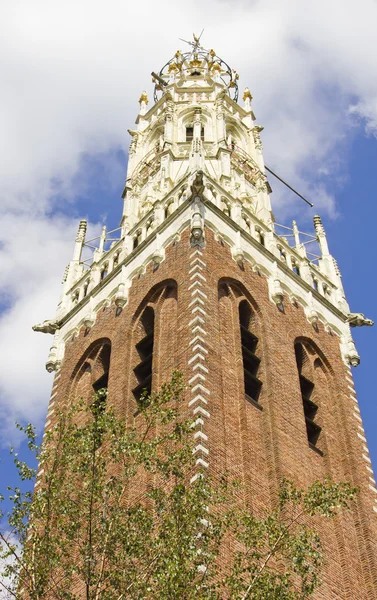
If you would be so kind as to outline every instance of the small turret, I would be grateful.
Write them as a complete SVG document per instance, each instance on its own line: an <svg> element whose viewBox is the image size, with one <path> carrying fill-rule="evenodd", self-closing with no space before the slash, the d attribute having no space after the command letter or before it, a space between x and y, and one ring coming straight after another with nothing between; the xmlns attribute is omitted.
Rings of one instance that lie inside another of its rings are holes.
<svg viewBox="0 0 377 600"><path fill-rule="evenodd" d="M77 233L75 246L74 250L73 259L71 259L75 262L79 262L81 260L81 256L84 243L85 243L85 239L87 227L87 221L85 220L80 220L78 231Z"/></svg>
<svg viewBox="0 0 377 600"><path fill-rule="evenodd" d="M329 255L329 251L328 246L326 234L323 226L321 218L319 215L315 215L313 219L318 242L321 250L322 257Z"/></svg>

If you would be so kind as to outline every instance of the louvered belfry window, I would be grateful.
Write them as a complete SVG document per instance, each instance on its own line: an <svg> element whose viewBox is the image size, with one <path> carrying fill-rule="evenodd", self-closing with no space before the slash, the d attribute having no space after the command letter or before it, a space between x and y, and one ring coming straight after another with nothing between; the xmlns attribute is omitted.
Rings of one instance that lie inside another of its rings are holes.
<svg viewBox="0 0 377 600"><path fill-rule="evenodd" d="M251 331L252 313L249 303L244 299L239 305L239 317L241 337L241 343L243 364L245 393L246 399L258 404L262 383L258 377L258 372L260 364L260 360L256 354L258 342L258 337Z"/></svg>
<svg viewBox="0 0 377 600"><path fill-rule="evenodd" d="M134 373L136 377L138 384L132 391L136 400L139 401L145 389L149 395L151 393L152 385L152 366L153 358L154 336L154 311L152 307L149 306L145 308L140 320L141 325L144 334L141 340L136 345L136 349L140 360L134 369Z"/></svg>
<svg viewBox="0 0 377 600"><path fill-rule="evenodd" d="M302 370L304 359L304 351L301 344L296 344L295 348L297 367L298 368L301 394L305 418L306 428L309 446L316 447L322 429L316 421L318 410L318 405L313 401L313 397L315 386L314 382L309 377L302 374Z"/></svg>

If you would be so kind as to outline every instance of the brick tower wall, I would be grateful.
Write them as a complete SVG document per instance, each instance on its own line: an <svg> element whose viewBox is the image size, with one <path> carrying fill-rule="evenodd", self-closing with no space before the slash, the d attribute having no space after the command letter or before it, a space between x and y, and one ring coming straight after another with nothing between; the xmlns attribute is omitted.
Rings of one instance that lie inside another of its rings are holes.
<svg viewBox="0 0 377 600"><path fill-rule="evenodd" d="M136 384L133 371L138 359L134 346L143 334L140 329L140 316L147 305L154 309L155 323L152 389L159 387L176 368L182 371L187 383L187 412L196 417L197 460L215 476L227 472L244 483L242 503L258 513L272 507L280 479L285 475L302 488L319 478L330 476L336 481L348 481L361 488L354 510L329 522L318 524L328 563L323 572L323 583L314 596L317 600L375 600L377 596L377 515L373 509L375 497L368 469L368 458L350 371L341 358L338 336L326 332L320 322L316 330L308 321L301 306L295 306L285 299L283 312L269 298L267 280L247 263L240 266L232 259L229 247L216 240L211 230L205 229L205 247L190 247L188 228L166 250L166 258L156 270L149 266L144 274L133 280L127 305L121 311L112 303L99 312L94 326L86 332L84 326L77 336L66 343L65 357L55 378L46 427L53 423L55 409L69 397L90 394L93 377L101 377L100 346L105 343L111 345L108 392L110 400L122 415L132 418L136 406L132 391ZM260 360L258 377L262 383L257 404L245 399L238 304L245 300L252 309L252 331L258 338L256 354ZM314 373L318 423L322 428L317 450L309 447L308 442L295 351L295 342L301 342L306 354L304 369Z"/></svg>

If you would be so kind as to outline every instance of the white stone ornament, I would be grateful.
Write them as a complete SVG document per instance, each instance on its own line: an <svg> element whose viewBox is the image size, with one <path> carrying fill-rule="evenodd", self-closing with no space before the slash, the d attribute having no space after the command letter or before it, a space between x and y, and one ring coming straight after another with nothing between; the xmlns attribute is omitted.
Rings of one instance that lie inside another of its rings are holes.
<svg viewBox="0 0 377 600"><path fill-rule="evenodd" d="M365 318L364 314L362 313L349 313L347 320L351 327L372 326L374 325L374 321L370 319Z"/></svg>
<svg viewBox="0 0 377 600"><path fill-rule="evenodd" d="M360 357L356 349L355 344L351 338L348 342L348 359L350 363L353 367L357 367L360 363Z"/></svg>
<svg viewBox="0 0 377 600"><path fill-rule="evenodd" d="M96 314L94 311L94 301L92 296L89 301L89 310L86 316L84 317L83 322L84 326L88 329L92 328L95 322L96 318Z"/></svg>
<svg viewBox="0 0 377 600"><path fill-rule="evenodd" d="M306 316L308 320L311 325L316 326L318 323L319 319L319 315L316 309L315 310L315 306L313 298L313 294L309 291L308 298L308 303L305 309Z"/></svg>
<svg viewBox="0 0 377 600"><path fill-rule="evenodd" d="M274 262L272 268L272 273L269 279L270 295L272 300L278 307L282 306L284 298L284 294L280 279L279 278L279 271L277 262Z"/></svg>
<svg viewBox="0 0 377 600"><path fill-rule="evenodd" d="M56 320L46 320L41 323L37 324L32 327L33 331L45 333L53 334L58 330L60 326Z"/></svg>
<svg viewBox="0 0 377 600"><path fill-rule="evenodd" d="M46 370L50 373L54 371L58 370L59 366L60 366L60 362L57 357L57 349L56 345L53 345L50 349L49 355L46 364Z"/></svg>

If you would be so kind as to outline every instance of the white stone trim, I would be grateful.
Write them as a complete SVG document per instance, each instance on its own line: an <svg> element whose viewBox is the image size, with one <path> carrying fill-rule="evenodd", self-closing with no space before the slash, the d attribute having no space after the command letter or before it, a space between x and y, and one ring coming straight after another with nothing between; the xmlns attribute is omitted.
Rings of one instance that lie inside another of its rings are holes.
<svg viewBox="0 0 377 600"><path fill-rule="evenodd" d="M198 315L196 317L189 322L189 326L193 325L194 323L199 322L203 324L205 323L204 319Z"/></svg>
<svg viewBox="0 0 377 600"><path fill-rule="evenodd" d="M196 255L197 255L203 256L203 253L198 249L195 250L195 251L190 254L190 258L191 258Z"/></svg>
<svg viewBox="0 0 377 600"><path fill-rule="evenodd" d="M193 258L195 259L189 263L192 264L196 262L201 263L202 266L205 267L206 267L206 263L202 260L200 258L196 257L197 258Z"/></svg>
<svg viewBox="0 0 377 600"><path fill-rule="evenodd" d="M205 343L204 337L203 339L202 337L198 335L196 336L191 340L190 339L189 345L195 344L196 342L200 341L204 343Z"/></svg>
<svg viewBox="0 0 377 600"><path fill-rule="evenodd" d="M201 295L204 299L208 299L208 297L203 291L199 289L195 289L192 293L191 295L193 296L197 294Z"/></svg>
<svg viewBox="0 0 377 600"><path fill-rule="evenodd" d="M210 391L201 384L197 384L192 388L192 392L194 392L199 389L200 390L201 390L205 393L209 395L210 395Z"/></svg>
<svg viewBox="0 0 377 600"><path fill-rule="evenodd" d="M203 328L199 326L195 326L192 330L192 334L193 333L196 331L200 331L204 335L208 335L206 331Z"/></svg>
<svg viewBox="0 0 377 600"><path fill-rule="evenodd" d="M208 373L208 371L209 373L208 368L207 368L203 365L200 363L198 363L192 367L193 370L200 369L204 371L206 373Z"/></svg>
<svg viewBox="0 0 377 600"><path fill-rule="evenodd" d="M197 297L193 299L189 304L190 307L199 303L203 305L206 303L201 299L202 298Z"/></svg>
<svg viewBox="0 0 377 600"><path fill-rule="evenodd" d="M204 441L206 441L208 440L208 436L201 431L196 431L194 435L194 439L200 438L201 439Z"/></svg>
<svg viewBox="0 0 377 600"><path fill-rule="evenodd" d="M188 363L190 364L195 361L195 360L200 359L204 361L205 359L205 358L202 354L198 353L197 353L190 359L189 359ZM193 350L194 352L194 347Z"/></svg>
<svg viewBox="0 0 377 600"><path fill-rule="evenodd" d="M205 282L207 281L206 279L201 273L197 272L198 273L194 273L190 278L190 280L192 280L196 278L200 279Z"/></svg>
<svg viewBox="0 0 377 600"><path fill-rule="evenodd" d="M192 309L192 313L199 312L203 314L205 317L207 314L205 310L203 310L200 306L196 306Z"/></svg>
<svg viewBox="0 0 377 600"><path fill-rule="evenodd" d="M197 403L198 402L203 402L206 406L208 403L208 401L206 399L199 395L198 395L191 400L190 401L188 405L191 406Z"/></svg>
<svg viewBox="0 0 377 600"><path fill-rule="evenodd" d="M208 354L208 350L201 345L202 344L197 343L192 349L193 352L198 349L206 354Z"/></svg>
<svg viewBox="0 0 377 600"><path fill-rule="evenodd" d="M190 386L193 383L198 379L205 381L205 376L200 373L196 373L189 381Z"/></svg>
<svg viewBox="0 0 377 600"><path fill-rule="evenodd" d="M207 455L209 454L209 450L201 444L199 443L198 445L194 447L193 452L194 454L198 452L202 452Z"/></svg>
<svg viewBox="0 0 377 600"><path fill-rule="evenodd" d="M200 286L204 285L201 283L203 282L197 281L193 283L188 287L188 290L191 290L193 287L201 285Z"/></svg>
<svg viewBox="0 0 377 600"><path fill-rule="evenodd" d="M197 264L195 265L189 270L189 274L196 270L201 270L202 272L203 268L201 265Z"/></svg>
<svg viewBox="0 0 377 600"><path fill-rule="evenodd" d="M200 414L207 418L210 418L210 413L202 407L200 406L196 407L193 412L195 414L193 415Z"/></svg>

